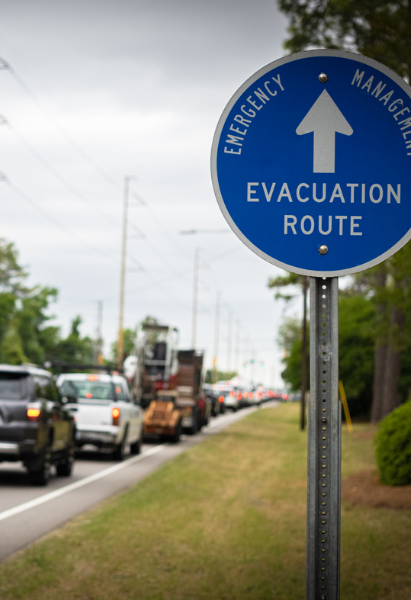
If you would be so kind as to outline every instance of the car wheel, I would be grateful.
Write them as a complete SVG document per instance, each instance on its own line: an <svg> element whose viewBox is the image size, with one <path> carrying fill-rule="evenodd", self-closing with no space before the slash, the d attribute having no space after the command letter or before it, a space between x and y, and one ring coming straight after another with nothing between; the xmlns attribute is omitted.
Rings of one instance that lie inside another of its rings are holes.
<svg viewBox="0 0 411 600"><path fill-rule="evenodd" d="M135 443L130 444L130 450L131 454L136 455L140 454L141 450L142 438L143 436L142 431L139 438Z"/></svg>
<svg viewBox="0 0 411 600"><path fill-rule="evenodd" d="M116 446L114 450L113 455L114 460L120 461L124 460L125 456L125 451L127 435L127 430L126 430L123 437L122 441Z"/></svg>
<svg viewBox="0 0 411 600"><path fill-rule="evenodd" d="M56 467L57 474L60 476L67 477L71 476L74 464L74 446L67 449L66 454L63 460L58 463Z"/></svg>
<svg viewBox="0 0 411 600"><path fill-rule="evenodd" d="M194 435L197 433L198 429L198 421L197 412L195 411L193 411L193 415L192 417L193 421L191 426L189 429L189 433L190 435Z"/></svg>
<svg viewBox="0 0 411 600"><path fill-rule="evenodd" d="M46 486L49 481L50 477L51 463L51 450L49 446L44 450L39 465L29 470L29 477L32 484L40 486Z"/></svg>
<svg viewBox="0 0 411 600"><path fill-rule="evenodd" d="M175 444L178 443L179 443L182 431L182 422L183 421L179 420L174 435L170 436L170 441Z"/></svg>

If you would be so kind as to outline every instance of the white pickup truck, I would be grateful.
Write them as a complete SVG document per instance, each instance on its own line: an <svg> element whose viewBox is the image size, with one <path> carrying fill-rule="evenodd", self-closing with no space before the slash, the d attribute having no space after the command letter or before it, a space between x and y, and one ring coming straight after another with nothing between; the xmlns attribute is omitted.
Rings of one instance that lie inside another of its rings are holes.
<svg viewBox="0 0 411 600"><path fill-rule="evenodd" d="M107 448L112 449L115 460L123 460L126 449L129 445L131 454L139 454L141 446L143 433L143 411L132 399L126 380L123 376L117 375L86 373L63 374L58 377L56 382L65 405L74 418L76 426L76 447L80 448L89 444L100 448Z"/></svg>

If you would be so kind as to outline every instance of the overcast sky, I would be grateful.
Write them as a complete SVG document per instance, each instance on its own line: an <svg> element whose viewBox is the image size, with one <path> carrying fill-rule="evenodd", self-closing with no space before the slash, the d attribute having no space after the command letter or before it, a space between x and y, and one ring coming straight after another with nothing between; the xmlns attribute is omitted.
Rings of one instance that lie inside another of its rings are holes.
<svg viewBox="0 0 411 600"><path fill-rule="evenodd" d="M268 278L283 273L248 250L231 231L223 233L212 232L228 228L215 200L210 177L210 153L214 131L224 107L241 84L257 70L284 55L282 47L287 24L273 0L92 0L35 0L18 0L2 4L0 27L0 57L7 67L0 70L0 171L7 181L0 182L2 214L0 236L15 243L22 262L30 272L30 283L58 287L60 297L52 312L66 335L71 320L79 313L83 318L82 333L96 336L98 300L103 302L103 334L107 347L117 337L118 325L122 205L125 176L135 177L130 182L129 234L124 326L133 327L148 314L180 329L181 349L191 346L194 249L199 248L197 347L206 351L206 366L211 366L214 349L216 295L221 292L218 367L235 367L256 356L255 378L280 385L280 352L275 341L285 308L267 288ZM228 353L229 319L232 323L232 353ZM199 230L196 235L180 235L181 230ZM299 310L297 302L287 313ZM251 366L241 372L250 375Z"/></svg>

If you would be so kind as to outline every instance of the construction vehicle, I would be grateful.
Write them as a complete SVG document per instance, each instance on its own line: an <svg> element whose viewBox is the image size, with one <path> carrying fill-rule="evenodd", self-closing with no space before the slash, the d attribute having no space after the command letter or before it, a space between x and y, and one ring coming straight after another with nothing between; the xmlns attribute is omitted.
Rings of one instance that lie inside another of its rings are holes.
<svg viewBox="0 0 411 600"><path fill-rule="evenodd" d="M211 406L207 401L202 389L202 376L203 354L192 350L178 351L178 367L175 388L157 390L156 398L152 400L144 415L143 432L145 436L160 435L176 443L180 438L182 431L186 430L189 434L194 434L208 422Z"/></svg>
<svg viewBox="0 0 411 600"><path fill-rule="evenodd" d="M124 372L129 384L142 407L147 408L151 402L157 398L157 391L175 389L177 382L178 358L178 343L179 337L177 329L166 325L154 324L144 324L137 330L134 353L124 361Z"/></svg>

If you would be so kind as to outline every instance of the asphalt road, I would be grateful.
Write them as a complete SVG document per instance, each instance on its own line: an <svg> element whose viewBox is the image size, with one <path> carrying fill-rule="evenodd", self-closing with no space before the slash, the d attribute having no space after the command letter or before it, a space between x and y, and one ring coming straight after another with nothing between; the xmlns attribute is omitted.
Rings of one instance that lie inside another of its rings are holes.
<svg viewBox="0 0 411 600"><path fill-rule="evenodd" d="M228 413L211 420L209 425L195 436L184 436L178 445L155 442L144 444L140 455L129 457L122 462L111 461L111 455L94 452L84 452L77 458L72 476L68 478L52 476L49 485L44 488L31 486L25 469L17 463L0 463L0 561L32 543L76 516L86 511L107 498L135 484L154 471L160 466L209 436L258 409L248 408L235 413ZM275 406L277 402L271 402L263 406Z"/></svg>

